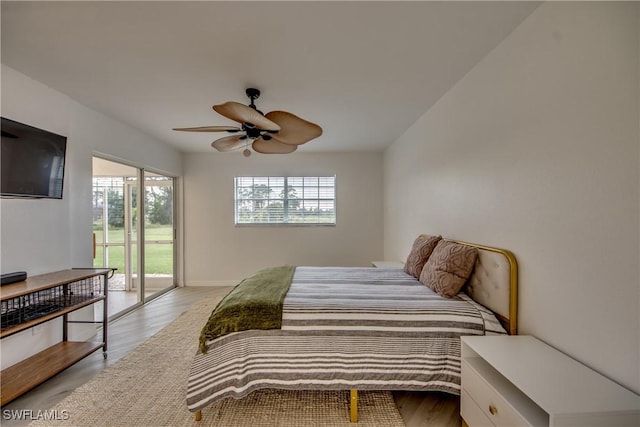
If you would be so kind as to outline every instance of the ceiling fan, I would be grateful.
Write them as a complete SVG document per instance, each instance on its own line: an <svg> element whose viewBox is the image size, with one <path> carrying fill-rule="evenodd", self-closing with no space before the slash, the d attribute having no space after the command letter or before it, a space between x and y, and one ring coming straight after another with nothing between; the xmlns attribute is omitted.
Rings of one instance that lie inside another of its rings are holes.
<svg viewBox="0 0 640 427"><path fill-rule="evenodd" d="M246 93L251 102L248 106L240 103L231 101L218 105L213 105L213 110L225 117L240 123L242 127L230 126L208 126L184 128L172 128L177 131L202 132L226 132L236 134L218 139L211 143L212 147L222 152L231 151L244 147L243 154L248 157L252 152L248 148L250 144L254 151L265 154L286 154L295 151L298 146L322 135L322 128L293 114L283 111L274 111L264 114L256 107L254 101L260 97L260 90L253 88L247 88Z"/></svg>

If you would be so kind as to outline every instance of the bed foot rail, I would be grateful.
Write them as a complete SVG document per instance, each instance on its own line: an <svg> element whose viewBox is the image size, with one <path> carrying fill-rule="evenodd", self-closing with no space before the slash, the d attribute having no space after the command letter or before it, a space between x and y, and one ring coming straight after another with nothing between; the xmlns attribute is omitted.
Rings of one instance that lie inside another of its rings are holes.
<svg viewBox="0 0 640 427"><path fill-rule="evenodd" d="M350 422L353 423L357 423L358 421L358 391L355 389L351 389L350 392Z"/></svg>
<svg viewBox="0 0 640 427"><path fill-rule="evenodd" d="M201 410L198 410L195 414L194 418L196 422L201 421L202 417L202 413Z"/></svg>

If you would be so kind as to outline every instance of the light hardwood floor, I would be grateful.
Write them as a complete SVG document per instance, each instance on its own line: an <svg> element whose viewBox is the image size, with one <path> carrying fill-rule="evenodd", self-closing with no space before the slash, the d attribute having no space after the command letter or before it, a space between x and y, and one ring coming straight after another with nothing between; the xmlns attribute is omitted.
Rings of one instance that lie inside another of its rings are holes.
<svg viewBox="0 0 640 427"><path fill-rule="evenodd" d="M25 420L8 419L6 411L30 410L34 412L51 408L78 387L88 381L105 368L113 364L149 337L174 320L191 305L203 298L225 295L231 288L225 287L186 287L173 290L118 319L109 324L108 359L104 359L100 351L91 355L29 392L2 408L2 426L26 426L29 422ZM395 400L406 425L410 427L436 426L441 427L458 427L462 424L459 415L459 398L443 393L394 391Z"/></svg>

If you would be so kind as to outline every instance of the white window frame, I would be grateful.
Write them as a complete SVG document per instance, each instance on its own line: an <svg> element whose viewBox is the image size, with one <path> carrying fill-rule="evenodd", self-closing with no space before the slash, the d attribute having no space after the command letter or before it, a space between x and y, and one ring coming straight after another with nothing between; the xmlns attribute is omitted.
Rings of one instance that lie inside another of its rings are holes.
<svg viewBox="0 0 640 427"><path fill-rule="evenodd" d="M323 175L321 176L235 176L234 181L234 222L236 226L335 226L337 222L336 195L336 175ZM281 220L276 219L272 220L268 215L266 220L259 220L255 216L249 219L240 212L240 206L253 200L264 200L268 206L271 201L282 204L282 212L275 211L277 216L281 216ZM305 213L307 210L295 211L302 214L303 221L299 221L300 215L290 214L289 193L291 187L302 190L302 194L294 199L304 206L306 200L310 205L317 204L318 208L317 213ZM267 198L260 197L259 199L241 197L243 189L254 188L258 185L264 185L265 180L269 189ZM319 207L323 204L333 204L333 213L332 217ZM305 188L309 188L311 193L316 193L315 197L307 197ZM322 189L326 190L330 188L334 189L331 195L323 194ZM280 194L275 194L271 197L272 188L278 189ZM317 184L306 184L313 180L317 180ZM317 221L306 221L316 216ZM328 215L328 220L323 220ZM322 184L323 179L326 185ZM250 180L251 184L247 185Z"/></svg>

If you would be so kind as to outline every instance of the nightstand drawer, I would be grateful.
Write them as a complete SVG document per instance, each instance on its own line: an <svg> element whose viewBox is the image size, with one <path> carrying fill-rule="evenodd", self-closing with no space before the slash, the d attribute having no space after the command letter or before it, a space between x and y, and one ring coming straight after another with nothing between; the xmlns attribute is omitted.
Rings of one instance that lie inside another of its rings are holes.
<svg viewBox="0 0 640 427"><path fill-rule="evenodd" d="M469 427L493 427L494 425L473 400L463 388L461 391L461 399L460 412L462 417Z"/></svg>
<svg viewBox="0 0 640 427"><path fill-rule="evenodd" d="M462 378L461 405L473 418L473 408L464 401L469 398L490 421L497 426L599 427L606 426L640 426L640 396L626 389L546 344L530 336L497 336L463 336L461 352Z"/></svg>
<svg viewBox="0 0 640 427"><path fill-rule="evenodd" d="M462 360L462 386L463 392L466 392L472 401L476 403L480 410L493 425L498 426L526 426L530 425L521 415L517 413L507 401L469 364L467 360ZM474 427L468 419L469 427Z"/></svg>

